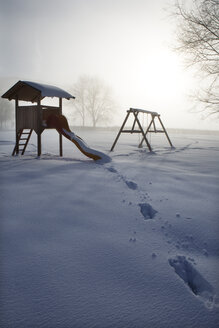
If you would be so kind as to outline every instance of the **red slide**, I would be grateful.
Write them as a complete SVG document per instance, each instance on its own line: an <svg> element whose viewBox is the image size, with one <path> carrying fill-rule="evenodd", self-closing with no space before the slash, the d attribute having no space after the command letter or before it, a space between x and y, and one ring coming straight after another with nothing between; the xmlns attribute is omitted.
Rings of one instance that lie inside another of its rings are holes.
<svg viewBox="0 0 219 328"><path fill-rule="evenodd" d="M48 118L46 122L48 128L54 128L61 134L74 143L82 153L88 157L93 159L96 160L102 159L102 153L92 149L88 147L85 143L80 137L76 135L70 130L66 117L62 115L57 115L53 114L48 117Z"/></svg>

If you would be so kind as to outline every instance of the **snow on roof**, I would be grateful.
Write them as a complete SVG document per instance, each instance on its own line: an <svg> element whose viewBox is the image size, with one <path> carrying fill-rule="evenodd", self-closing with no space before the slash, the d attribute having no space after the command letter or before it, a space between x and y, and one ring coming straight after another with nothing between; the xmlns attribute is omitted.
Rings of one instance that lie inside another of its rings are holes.
<svg viewBox="0 0 219 328"><path fill-rule="evenodd" d="M58 87L50 85L37 83L36 82L26 81L22 81L25 83L31 86L36 89L41 91L42 98L43 97L52 97L67 98L67 99L71 98L75 98L70 94L62 89Z"/></svg>
<svg viewBox="0 0 219 328"><path fill-rule="evenodd" d="M50 85L38 83L30 81L18 81L15 85L10 88L3 96L2 94L2 98L6 98L10 100L13 99L17 99L19 100L35 102L44 98L45 97L53 97L64 98L68 99L72 98L76 98L69 93L58 87Z"/></svg>

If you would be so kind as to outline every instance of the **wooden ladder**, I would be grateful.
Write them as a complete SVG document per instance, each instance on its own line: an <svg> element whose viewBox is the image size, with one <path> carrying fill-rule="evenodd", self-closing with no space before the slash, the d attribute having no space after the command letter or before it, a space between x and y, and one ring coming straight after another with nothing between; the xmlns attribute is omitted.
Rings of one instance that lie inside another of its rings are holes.
<svg viewBox="0 0 219 328"><path fill-rule="evenodd" d="M17 140L16 144L12 153L12 157L13 156L17 153L18 155L21 151L21 155L23 155L25 151L30 138L32 133L33 129L22 129L18 132L17 136Z"/></svg>

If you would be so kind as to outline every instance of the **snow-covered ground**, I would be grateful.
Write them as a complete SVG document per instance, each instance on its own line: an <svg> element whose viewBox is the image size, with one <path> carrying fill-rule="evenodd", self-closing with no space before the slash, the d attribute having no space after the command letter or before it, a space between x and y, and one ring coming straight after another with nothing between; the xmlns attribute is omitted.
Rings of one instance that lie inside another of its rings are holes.
<svg viewBox="0 0 219 328"><path fill-rule="evenodd" d="M5 328L110 328L207 328L216 328L219 321L219 164L219 135L195 134L169 134L176 149L170 149L164 135L152 136L153 153L137 148L138 137L131 135L122 135L113 153L108 152L118 131L96 130L77 130L76 133L93 148L110 155L113 161L106 163L99 163L87 158L68 140L64 140L64 158L58 157L58 135L55 130L43 132L43 155L39 159L36 154L36 139L33 135L24 156L11 156L14 143L14 131L0 131L1 193L1 255L0 278L1 282L0 305L0 327Z"/></svg>

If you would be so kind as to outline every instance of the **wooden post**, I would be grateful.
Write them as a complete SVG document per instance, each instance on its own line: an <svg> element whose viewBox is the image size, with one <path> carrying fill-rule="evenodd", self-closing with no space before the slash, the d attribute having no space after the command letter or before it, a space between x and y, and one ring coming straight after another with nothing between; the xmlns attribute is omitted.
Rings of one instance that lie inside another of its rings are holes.
<svg viewBox="0 0 219 328"><path fill-rule="evenodd" d="M124 121L120 129L114 142L112 146L110 151L114 151L113 150L116 144L123 129L130 114L130 111L128 111Z"/></svg>
<svg viewBox="0 0 219 328"><path fill-rule="evenodd" d="M157 132L155 122L154 118L155 120L155 116L153 115L151 115L153 120L153 125L155 134ZM159 117L159 116L158 115L158 117Z"/></svg>
<svg viewBox="0 0 219 328"><path fill-rule="evenodd" d="M42 130L41 132L42 116L42 111L40 103L40 99L38 99L37 106L38 104L37 109L37 121L38 119L37 126L37 150L38 156L41 156L41 134Z"/></svg>
<svg viewBox="0 0 219 328"><path fill-rule="evenodd" d="M131 131L134 131L135 126L136 122L136 118L135 118L133 124ZM137 117L138 113L137 113L136 117Z"/></svg>
<svg viewBox="0 0 219 328"><path fill-rule="evenodd" d="M16 127L15 125L16 137L15 152L17 155L19 152L19 142L18 131L19 133L18 128L18 106L19 102L18 101L18 97L16 97L15 104L15 123Z"/></svg>
<svg viewBox="0 0 219 328"><path fill-rule="evenodd" d="M63 155L63 148L62 135L63 134L59 133L59 149L60 157L64 156ZM62 98L59 98L59 105L60 115L62 115Z"/></svg>

